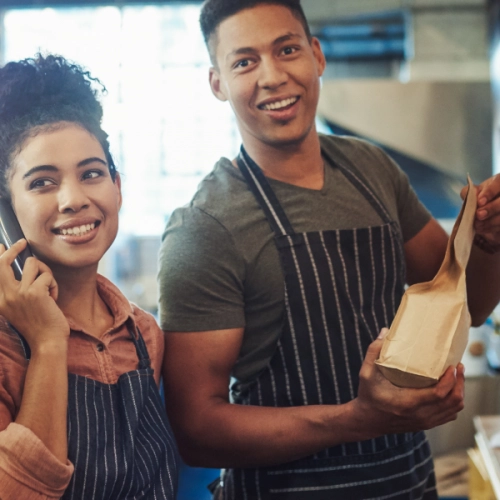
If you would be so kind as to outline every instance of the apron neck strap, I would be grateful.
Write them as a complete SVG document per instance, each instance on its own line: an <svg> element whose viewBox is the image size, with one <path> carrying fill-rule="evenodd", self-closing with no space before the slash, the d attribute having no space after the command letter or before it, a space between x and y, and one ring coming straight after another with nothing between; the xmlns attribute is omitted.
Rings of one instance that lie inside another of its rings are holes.
<svg viewBox="0 0 500 500"><path fill-rule="evenodd" d="M290 235L295 233L277 198L263 172L259 166L252 160L242 145L237 160L238 166L247 183L248 186L254 195L265 214L268 221L274 233L278 236Z"/></svg>
<svg viewBox="0 0 500 500"><path fill-rule="evenodd" d="M247 153L242 144L237 160L238 166L248 185L264 212L275 234L279 236L294 233L293 227L291 225L276 196L262 170ZM338 161L335 161L327 151L322 148L322 153L328 162L332 165L336 165L344 175L356 188L370 204L375 211L385 223L392 223L392 218L384 205L370 187L363 175L359 171L348 168Z"/></svg>
<svg viewBox="0 0 500 500"><path fill-rule="evenodd" d="M134 324L131 319L129 319L126 326L136 348L137 355L139 359L139 369L150 368L151 362L147 348L145 342L139 329ZM138 332L136 337L135 332Z"/></svg>
<svg viewBox="0 0 500 500"><path fill-rule="evenodd" d="M360 171L354 167L349 168L337 160L334 160L330 154L322 147L322 154L331 165L336 165L348 180L362 195L370 204L375 211L384 222L385 223L392 223L392 218L382 202L381 202L379 198L371 188L368 182Z"/></svg>

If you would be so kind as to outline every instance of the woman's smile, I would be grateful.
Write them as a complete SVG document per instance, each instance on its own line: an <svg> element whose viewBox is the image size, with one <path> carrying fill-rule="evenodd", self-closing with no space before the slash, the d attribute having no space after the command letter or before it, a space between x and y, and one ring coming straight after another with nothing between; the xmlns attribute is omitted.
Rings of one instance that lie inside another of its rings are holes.
<svg viewBox="0 0 500 500"><path fill-rule="evenodd" d="M54 234L64 237L64 239L69 242L73 242L77 243L89 240L89 237L93 238L97 232L96 229L99 225L101 221L94 221L90 222L84 221L72 221L53 229Z"/></svg>

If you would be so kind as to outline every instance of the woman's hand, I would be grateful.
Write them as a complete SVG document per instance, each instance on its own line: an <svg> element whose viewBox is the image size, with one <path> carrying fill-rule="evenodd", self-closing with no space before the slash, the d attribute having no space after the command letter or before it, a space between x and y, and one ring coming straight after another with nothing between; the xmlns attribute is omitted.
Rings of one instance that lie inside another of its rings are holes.
<svg viewBox="0 0 500 500"><path fill-rule="evenodd" d="M15 422L31 430L62 463L67 462L67 414L68 392L67 360L68 342L70 330L68 322L56 302L58 291L57 284L48 266L34 257L28 258L25 263L21 281L16 281L11 265L16 257L26 246L26 240L19 240L7 250L0 244L0 312L25 338L31 349L31 358L27 368L21 404Z"/></svg>
<svg viewBox="0 0 500 500"><path fill-rule="evenodd" d="M57 284L49 267L34 257L28 258L25 263L21 281L16 281L11 265L17 256L26 246L27 242L23 239L18 241L7 250L0 243L0 313L24 336L32 351L44 346L56 344L65 344L69 337L70 327L64 315L56 303L58 291Z"/></svg>

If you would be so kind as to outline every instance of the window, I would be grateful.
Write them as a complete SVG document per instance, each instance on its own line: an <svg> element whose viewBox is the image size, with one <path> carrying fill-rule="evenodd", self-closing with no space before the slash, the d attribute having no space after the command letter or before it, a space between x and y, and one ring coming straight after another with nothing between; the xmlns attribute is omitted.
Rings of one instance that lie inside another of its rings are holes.
<svg viewBox="0 0 500 500"><path fill-rule="evenodd" d="M130 299L149 310L156 309L156 256L162 231L173 209L189 201L201 179L208 173L221 155L232 157L237 153L240 141L234 117L229 106L216 100L210 90L208 83L209 59L198 24L199 5L149 5L122 7L42 8L5 10L4 19L4 57L6 61L30 57L39 51L60 54L87 68L104 83L108 90L103 102L105 117L103 127L110 135L111 150L123 181L124 204L121 212L120 233L105 262L103 272L119 285Z"/></svg>

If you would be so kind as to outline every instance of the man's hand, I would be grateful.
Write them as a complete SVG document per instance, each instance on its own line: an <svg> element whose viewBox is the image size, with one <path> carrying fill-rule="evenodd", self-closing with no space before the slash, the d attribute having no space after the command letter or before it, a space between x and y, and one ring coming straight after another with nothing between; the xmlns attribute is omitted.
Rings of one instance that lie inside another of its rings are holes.
<svg viewBox="0 0 500 500"><path fill-rule="evenodd" d="M477 191L477 197L478 201L474 227L477 234L481 236L489 243L494 246L500 245L500 174L491 177L476 187ZM464 200L467 193L467 186L462 189L461 195Z"/></svg>
<svg viewBox="0 0 500 500"><path fill-rule="evenodd" d="M376 365L374 361L378 358L383 342L383 335L388 331L384 329L379 338L370 345L360 372L360 380L357 400L352 401L357 405L360 416L365 415L366 424L374 436L391 433L399 433L429 429L456 419L457 415L464 407L464 367L460 364L456 369L449 367L440 380L435 386L423 389L401 388L394 385L386 379Z"/></svg>

